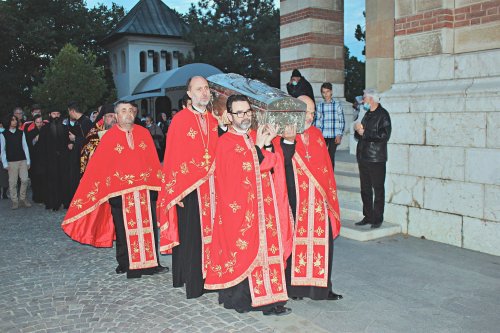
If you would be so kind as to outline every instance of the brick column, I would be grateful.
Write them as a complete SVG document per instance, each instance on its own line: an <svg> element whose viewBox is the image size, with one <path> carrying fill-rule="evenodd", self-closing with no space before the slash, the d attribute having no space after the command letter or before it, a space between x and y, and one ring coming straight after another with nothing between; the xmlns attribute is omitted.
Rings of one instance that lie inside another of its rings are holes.
<svg viewBox="0 0 500 333"><path fill-rule="evenodd" d="M312 84L315 96L320 97L320 87L323 82L331 82L334 87L333 95L337 98L344 98L344 33L343 0L281 0L280 7L281 71L281 88L286 91L286 85L294 68L299 69L304 77Z"/></svg>

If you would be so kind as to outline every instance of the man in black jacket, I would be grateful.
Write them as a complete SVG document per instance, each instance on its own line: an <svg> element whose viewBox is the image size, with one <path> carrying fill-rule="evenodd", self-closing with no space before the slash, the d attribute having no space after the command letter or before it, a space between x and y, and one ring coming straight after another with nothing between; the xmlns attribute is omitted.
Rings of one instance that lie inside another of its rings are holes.
<svg viewBox="0 0 500 333"><path fill-rule="evenodd" d="M311 84L307 81L305 77L302 76L299 70L295 69L292 72L290 81L286 84L288 94L296 98L300 96L305 95L309 97L314 101L315 101L313 90Z"/></svg>
<svg viewBox="0 0 500 333"><path fill-rule="evenodd" d="M357 152L357 158L360 176L361 191L361 195L363 203L363 220L354 224L359 226L371 224L371 228L379 228L383 222L383 218L385 199L385 187L384 187L386 172L387 150L387 143L391 134L391 120L389 114L379 103L379 95L375 90L371 89L364 90L363 101L363 107L367 112L360 123L355 124L355 138L358 139ZM373 192L375 196L373 199Z"/></svg>

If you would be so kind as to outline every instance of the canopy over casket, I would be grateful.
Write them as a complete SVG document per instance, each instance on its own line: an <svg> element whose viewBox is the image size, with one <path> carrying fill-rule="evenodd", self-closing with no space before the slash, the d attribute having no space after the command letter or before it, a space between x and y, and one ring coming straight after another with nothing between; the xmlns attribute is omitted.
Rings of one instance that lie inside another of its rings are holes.
<svg viewBox="0 0 500 333"><path fill-rule="evenodd" d="M253 119L253 125L264 124L274 124L278 126L280 133L287 124L296 124L298 134L304 131L306 104L276 88L270 86L260 81L246 78L238 74L230 73L212 75L207 78L213 97L213 112L217 115L221 115L226 109L226 102L228 97L235 94L241 94L248 97L252 108L255 112Z"/></svg>

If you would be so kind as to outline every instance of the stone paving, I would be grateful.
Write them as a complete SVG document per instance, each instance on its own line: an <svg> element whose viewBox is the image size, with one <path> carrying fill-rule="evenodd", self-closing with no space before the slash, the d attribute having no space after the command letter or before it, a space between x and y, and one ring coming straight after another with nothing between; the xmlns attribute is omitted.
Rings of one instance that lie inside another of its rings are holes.
<svg viewBox="0 0 500 333"><path fill-rule="evenodd" d="M249 332L498 332L500 325L500 258L424 240L399 236L363 243L340 238L336 243L334 261L334 290L344 295L344 299L338 302L316 301L291 301L287 304L293 309L293 313L285 317L266 317L259 313L241 314L224 309L217 304L217 295L213 293L194 300L186 300L183 289L173 289L170 273L128 280L122 275L115 274L114 249L98 249L76 243L67 237L59 227L65 212L48 212L39 205L11 212L9 200L0 200L0 332ZM162 264L170 265L170 257L162 256Z"/></svg>

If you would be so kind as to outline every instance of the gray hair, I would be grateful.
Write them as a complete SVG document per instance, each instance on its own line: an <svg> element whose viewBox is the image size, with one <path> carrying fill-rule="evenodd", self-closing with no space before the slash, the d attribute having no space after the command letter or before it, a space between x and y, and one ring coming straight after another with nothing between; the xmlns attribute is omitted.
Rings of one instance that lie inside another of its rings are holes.
<svg viewBox="0 0 500 333"><path fill-rule="evenodd" d="M379 103L380 99L380 96L378 92L374 89L368 88L370 89L366 89L363 91L365 96L370 97L372 98L375 103Z"/></svg>

